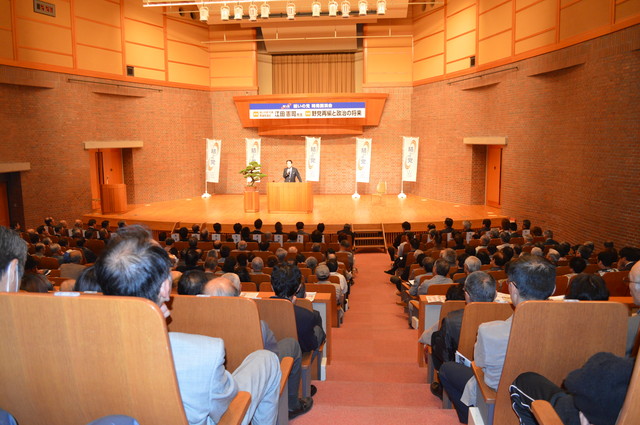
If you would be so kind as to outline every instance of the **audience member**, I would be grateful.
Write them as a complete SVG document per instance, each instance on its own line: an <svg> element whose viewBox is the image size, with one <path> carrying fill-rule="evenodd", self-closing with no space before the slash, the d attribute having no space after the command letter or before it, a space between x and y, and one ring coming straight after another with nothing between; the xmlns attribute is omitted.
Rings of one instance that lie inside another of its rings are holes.
<svg viewBox="0 0 640 425"><path fill-rule="evenodd" d="M85 266L81 265L83 257L81 252L76 250L67 251L69 260L69 262L64 264L60 265L60 277L77 280L79 276L85 268Z"/></svg>
<svg viewBox="0 0 640 425"><path fill-rule="evenodd" d="M609 250L605 250L600 252L597 257L598 261L597 265L599 268L598 272L601 276L609 272L616 272L619 270L612 267L613 263L617 261L618 259L617 255L615 251Z"/></svg>
<svg viewBox="0 0 640 425"><path fill-rule="evenodd" d="M233 374L224 370L224 343L221 339L202 336L170 332L169 335L180 393L183 401L187 418L190 424L201 424L209 421L218 422L239 389L251 393L251 403L243 421L243 425L251 423L255 425L274 424L277 418L280 371L277 356L265 350L259 350L249 355ZM148 299L156 303L168 317L169 311L164 303L169 300L171 288L170 268L167 253L153 242L146 231L139 227L118 235L107 247L95 265L95 276L105 295L135 296Z"/></svg>
<svg viewBox="0 0 640 425"><path fill-rule="evenodd" d="M75 282L73 287L73 291L78 292L102 292L101 288L97 282L95 276L95 270L93 266L85 268L83 271Z"/></svg>
<svg viewBox="0 0 640 425"><path fill-rule="evenodd" d="M526 254L511 262L507 272L512 303L516 306L520 303L529 300L545 300L552 294L555 288L555 268L544 258L537 256ZM480 325L474 352L474 360L477 366L483 369L485 382L491 389L497 389L501 374L510 332L512 317L504 321L496 321L485 323ZM453 362L446 362L440 369L440 379L444 389L455 406L460 422L467 423L468 417L468 406L474 403L476 399L477 386L472 369L461 364Z"/></svg>
<svg viewBox="0 0 640 425"><path fill-rule="evenodd" d="M630 271L628 276L630 293L636 306L640 307L640 262L636 262ZM640 324L640 314L637 312L629 318L628 325L626 352L626 356L630 356L632 352Z"/></svg>
<svg viewBox="0 0 640 425"><path fill-rule="evenodd" d="M178 294L185 295L197 295L201 293L204 286L209 279L204 271L192 269L193 270L188 270L183 273L178 283Z"/></svg>
<svg viewBox="0 0 640 425"><path fill-rule="evenodd" d="M572 299L584 301L607 301L609 298L609 292L602 277L596 274L581 273L572 278L569 284L565 298L566 299Z"/></svg>

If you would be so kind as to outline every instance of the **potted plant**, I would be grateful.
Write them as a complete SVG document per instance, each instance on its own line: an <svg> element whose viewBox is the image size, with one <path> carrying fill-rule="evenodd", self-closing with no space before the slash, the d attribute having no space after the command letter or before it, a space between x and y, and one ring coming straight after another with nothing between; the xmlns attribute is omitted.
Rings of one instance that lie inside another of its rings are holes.
<svg viewBox="0 0 640 425"><path fill-rule="evenodd" d="M239 171L247 180L244 195L244 204L245 212L259 212L259 194L256 188L255 183L268 176L261 172L261 165L255 161L251 161L245 168Z"/></svg>

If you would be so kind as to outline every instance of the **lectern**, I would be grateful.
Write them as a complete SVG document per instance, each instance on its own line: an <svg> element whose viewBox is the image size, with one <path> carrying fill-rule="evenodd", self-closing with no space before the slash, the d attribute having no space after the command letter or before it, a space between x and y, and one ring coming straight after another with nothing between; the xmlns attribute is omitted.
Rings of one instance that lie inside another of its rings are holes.
<svg viewBox="0 0 640 425"><path fill-rule="evenodd" d="M126 212L127 208L126 184L103 184L101 187L101 205L103 214Z"/></svg>
<svg viewBox="0 0 640 425"><path fill-rule="evenodd" d="M311 213L313 210L313 195L311 182L300 182L298 183L268 183L267 187L268 209L268 213Z"/></svg>

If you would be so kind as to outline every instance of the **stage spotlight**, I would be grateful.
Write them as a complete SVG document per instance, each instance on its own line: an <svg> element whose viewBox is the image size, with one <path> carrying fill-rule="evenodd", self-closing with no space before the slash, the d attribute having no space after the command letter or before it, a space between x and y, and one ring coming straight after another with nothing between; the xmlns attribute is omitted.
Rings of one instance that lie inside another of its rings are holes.
<svg viewBox="0 0 640 425"><path fill-rule="evenodd" d="M321 13L321 3L317 0L312 3L312 17L320 17Z"/></svg>
<svg viewBox="0 0 640 425"><path fill-rule="evenodd" d="M330 0L328 4L329 16L332 17L337 17L338 5L337 1L333 0Z"/></svg>
<svg viewBox="0 0 640 425"><path fill-rule="evenodd" d="M220 9L221 20L224 21L228 21L230 16L230 8L225 3Z"/></svg>
<svg viewBox="0 0 640 425"><path fill-rule="evenodd" d="M258 12L258 7L253 3L251 3L249 7L249 20L251 21L255 21L257 20Z"/></svg>
<svg viewBox="0 0 640 425"><path fill-rule="evenodd" d="M341 5L341 9L342 17L345 18L349 18L351 7L350 3L348 0L344 0Z"/></svg>
<svg viewBox="0 0 640 425"><path fill-rule="evenodd" d="M237 3L234 7L234 20L242 20L243 14L243 8L241 4L239 3Z"/></svg>
<svg viewBox="0 0 640 425"><path fill-rule="evenodd" d="M292 1L291 1L287 4L286 8L287 18L289 20L294 20L295 18L296 10L295 3Z"/></svg>
<svg viewBox="0 0 640 425"><path fill-rule="evenodd" d="M360 0L358 4L359 10L359 15L362 16L366 16L367 14L368 8L368 4L366 0Z"/></svg>
<svg viewBox="0 0 640 425"><path fill-rule="evenodd" d="M385 15L386 13L386 9L387 3L386 5L386 0L378 0L377 3L377 14L380 15Z"/></svg>
<svg viewBox="0 0 640 425"><path fill-rule="evenodd" d="M209 14L209 10L206 6L202 6L199 8L200 20L200 21L205 22L209 21L208 20Z"/></svg>
<svg viewBox="0 0 640 425"><path fill-rule="evenodd" d="M268 3L266 2L264 2L261 6L261 18L265 19L269 18L270 11L270 7Z"/></svg>

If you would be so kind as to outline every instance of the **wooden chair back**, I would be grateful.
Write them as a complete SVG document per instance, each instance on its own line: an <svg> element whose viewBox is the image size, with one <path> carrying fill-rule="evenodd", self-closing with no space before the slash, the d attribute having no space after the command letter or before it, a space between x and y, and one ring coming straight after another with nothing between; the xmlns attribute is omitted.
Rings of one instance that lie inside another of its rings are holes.
<svg viewBox="0 0 640 425"><path fill-rule="evenodd" d="M347 270L350 270L349 256L349 252L343 252L339 251L335 253L338 262L342 262ZM406 263L409 264L411 263Z"/></svg>
<svg viewBox="0 0 640 425"><path fill-rule="evenodd" d="M503 270L488 270L487 273L492 276L496 281L507 278L507 275L505 271Z"/></svg>
<svg viewBox="0 0 640 425"><path fill-rule="evenodd" d="M446 295L447 291L453 286L455 286L458 284L452 283L450 284L438 284L430 285L427 290L427 295Z"/></svg>
<svg viewBox="0 0 640 425"><path fill-rule="evenodd" d="M330 275L328 280L333 283L338 284L340 284L340 280L339 276L335 275Z"/></svg>
<svg viewBox="0 0 640 425"><path fill-rule="evenodd" d="M605 351L624 357L626 340L628 310L624 304L613 302L578 302L529 301L518 305L515 311L504 365L495 401L493 424L518 424L518 419L511 407L509 387L516 377L524 372L531 371L541 374L559 386L570 371L580 368L594 353ZM478 379L481 389L486 386L483 379Z"/></svg>
<svg viewBox="0 0 640 425"><path fill-rule="evenodd" d="M318 281L318 279L316 275L314 274L312 274L306 278L306 283L317 283Z"/></svg>
<svg viewBox="0 0 640 425"><path fill-rule="evenodd" d="M257 288L258 290L256 283L252 281L253 282L241 282L241 291L244 292L257 292Z"/></svg>
<svg viewBox="0 0 640 425"><path fill-rule="evenodd" d="M323 261L324 261L323 254L320 252L319 252L306 251L301 253L307 258L312 257L316 258L319 263Z"/></svg>
<svg viewBox="0 0 640 425"><path fill-rule="evenodd" d="M461 310L465 309L466 303L465 301L457 300L448 300L443 303L440 311L440 315L438 323L438 328L440 328L443 319L450 313L454 311Z"/></svg>
<svg viewBox="0 0 640 425"><path fill-rule="evenodd" d="M468 359L473 361L474 355L474 348L477 337L478 328L480 324L496 320L505 320L513 314L513 308L511 304L492 302L474 302L467 305L464 312L458 347L458 351Z"/></svg>
<svg viewBox="0 0 640 425"><path fill-rule="evenodd" d="M104 250L106 246L104 241L103 240L95 239L89 239L85 241L85 247L89 249L96 254L97 258L101 255Z"/></svg>
<svg viewBox="0 0 640 425"><path fill-rule="evenodd" d="M273 289L270 281L266 281L258 284L259 293L260 292L273 292Z"/></svg>
<svg viewBox="0 0 640 425"><path fill-rule="evenodd" d="M569 280L567 276L563 275L557 275L556 278L556 287L553 296L564 295L566 295L568 288Z"/></svg>
<svg viewBox="0 0 640 425"><path fill-rule="evenodd" d="M269 282L270 284L271 276L267 274L250 274L251 283L252 282L253 282L257 285L258 285L263 282Z"/></svg>
<svg viewBox="0 0 640 425"><path fill-rule="evenodd" d="M309 300L305 298L298 298L300 299L296 299L296 305L310 311L313 311L313 303Z"/></svg>
<svg viewBox="0 0 640 425"><path fill-rule="evenodd" d="M263 348L263 342L259 315L255 304L249 299L238 297L203 297L184 295L172 295L170 307L171 312L169 330L173 332L182 332L220 338L224 340L226 351L226 369L232 373L250 353Z"/></svg>
<svg viewBox="0 0 640 425"><path fill-rule="evenodd" d="M267 258L272 255L273 255L273 253L269 251L259 251L253 250L252 253L255 257L259 257L260 258L266 263Z"/></svg>
<svg viewBox="0 0 640 425"><path fill-rule="evenodd" d="M564 275L568 274L573 273L572 269L568 266L557 266L556 269L556 275Z"/></svg>
<svg viewBox="0 0 640 425"><path fill-rule="evenodd" d="M165 320L156 304L140 298L86 295L63 297L50 294L28 294L2 293L0 298L0 405L11 413L20 424L43 425L85 424L100 417L117 413L133 417L140 423L165 423L188 425L178 387ZM44 316L47 320L33 320Z"/></svg>
<svg viewBox="0 0 640 425"><path fill-rule="evenodd" d="M260 319L266 322L277 340L285 338L293 338L297 340L297 330L293 305L290 301L282 299L256 299L254 300L259 312Z"/></svg>
<svg viewBox="0 0 640 425"><path fill-rule="evenodd" d="M59 263L57 259L52 257L35 257L38 268L43 269L58 269L59 267Z"/></svg>
<svg viewBox="0 0 640 425"><path fill-rule="evenodd" d="M629 271L620 271L616 272L611 272L605 273L602 277L611 296L631 296L629 286L629 281L628 279Z"/></svg>

